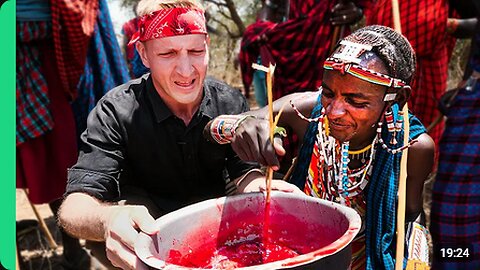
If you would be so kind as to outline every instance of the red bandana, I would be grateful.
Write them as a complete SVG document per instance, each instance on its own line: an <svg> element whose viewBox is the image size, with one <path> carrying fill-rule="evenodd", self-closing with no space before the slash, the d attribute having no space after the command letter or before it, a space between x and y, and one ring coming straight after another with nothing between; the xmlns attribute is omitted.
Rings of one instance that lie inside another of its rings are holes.
<svg viewBox="0 0 480 270"><path fill-rule="evenodd" d="M207 34L205 17L203 10L196 8L175 7L175 8L162 9L152 13L140 17L138 24L138 30L132 37L128 45L131 45L138 41L145 41L160 38L180 35L195 34Z"/></svg>

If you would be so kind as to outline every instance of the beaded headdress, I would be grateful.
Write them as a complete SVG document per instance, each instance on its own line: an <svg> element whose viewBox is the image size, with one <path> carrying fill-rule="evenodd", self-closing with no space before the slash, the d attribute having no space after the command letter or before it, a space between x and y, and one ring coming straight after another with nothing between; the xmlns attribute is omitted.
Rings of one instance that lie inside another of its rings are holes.
<svg viewBox="0 0 480 270"><path fill-rule="evenodd" d="M340 49L331 57L327 58L324 64L324 69L331 70L335 70L339 71L343 74L347 73L358 78L374 84L385 86L391 89L400 89L406 87L410 87L404 81L366 68L359 65L361 60L359 57L366 52L371 50L373 46L353 42L345 40L340 41ZM384 101L390 101L395 99L397 93L387 93L384 98Z"/></svg>

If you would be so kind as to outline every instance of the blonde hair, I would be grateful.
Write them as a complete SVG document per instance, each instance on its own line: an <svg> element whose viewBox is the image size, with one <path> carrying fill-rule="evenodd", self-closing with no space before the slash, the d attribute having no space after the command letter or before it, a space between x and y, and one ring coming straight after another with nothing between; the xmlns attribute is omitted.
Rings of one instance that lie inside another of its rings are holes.
<svg viewBox="0 0 480 270"><path fill-rule="evenodd" d="M195 7L204 10L203 6L199 2L195 0L141 0L138 4L136 11L137 11L138 16L141 16L163 9L179 7L187 7L191 8Z"/></svg>

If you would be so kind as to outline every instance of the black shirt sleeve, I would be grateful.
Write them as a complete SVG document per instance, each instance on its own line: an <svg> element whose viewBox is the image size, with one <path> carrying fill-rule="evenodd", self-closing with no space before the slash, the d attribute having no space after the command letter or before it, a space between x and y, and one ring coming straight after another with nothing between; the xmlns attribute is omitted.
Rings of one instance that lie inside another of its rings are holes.
<svg viewBox="0 0 480 270"><path fill-rule="evenodd" d="M83 192L102 200L108 201L117 199L120 195L119 188L119 178L121 171L121 167L125 154L124 144L119 117L114 103L111 98L104 97L91 112L87 120L87 129L81 136L81 146L78 161L68 172L68 178L66 195L75 192Z"/></svg>

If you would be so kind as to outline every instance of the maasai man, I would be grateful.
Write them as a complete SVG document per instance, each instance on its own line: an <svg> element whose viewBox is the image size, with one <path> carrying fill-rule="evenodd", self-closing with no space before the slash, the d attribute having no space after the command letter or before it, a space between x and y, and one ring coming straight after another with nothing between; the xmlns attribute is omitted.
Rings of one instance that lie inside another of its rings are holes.
<svg viewBox="0 0 480 270"><path fill-rule="evenodd" d="M104 243L103 249L93 249L94 255L102 259L101 250L114 266L126 269L142 269L147 267L138 260L133 251L133 245L140 230L149 233L154 233L152 226L155 218L193 202L224 195L226 187L225 171L231 180L242 179L250 181L258 177L264 178L254 164L241 161L229 145L220 145L209 142L202 137L202 131L209 120L221 114L240 113L248 109L247 101L240 92L214 79L205 79L209 60L208 51L209 38L207 34L204 10L194 1L181 1L146 0L139 2L138 8L140 19L139 31L132 39L146 67L152 72L115 88L106 94L89 115L86 131L82 134L80 155L76 164L69 170L66 197L60 210L60 222L68 232L77 237ZM234 117L239 124L246 117Z"/></svg>
<svg viewBox="0 0 480 270"><path fill-rule="evenodd" d="M319 91L288 95L274 102L275 114L286 104L279 121L280 126L292 128L303 144L299 154L297 166L289 182L274 179L272 185L274 189L302 193L348 205L356 210L362 218L364 226L353 243L352 269L393 269L397 191L402 151L409 147L406 216L408 221L414 221L422 209L422 192L424 181L432 169L434 153L434 141L426 134L423 126L416 117L410 114L410 129L409 144L403 144L403 116L399 110L410 96L410 84L415 68L415 54L407 40L391 28L380 26L370 26L358 30L341 41L333 54L324 64L324 79ZM231 141L234 149L243 160L256 160L263 164L278 167L277 155L284 155L285 151L278 142L272 145L269 139L268 121L262 119L267 113L265 108L245 113L252 116L241 123L232 136L221 136L224 141ZM262 190L266 187L262 179L250 181L242 181L237 189L245 192ZM215 120L208 130L215 130Z"/></svg>
<svg viewBox="0 0 480 270"><path fill-rule="evenodd" d="M431 230L434 250L432 269L480 269L480 119L480 24L477 24L477 32L472 44L469 66L465 73L463 85L457 93L446 113L447 118L445 131L440 142L438 172L433 186L431 220L430 226ZM480 20L480 3L475 1L476 9Z"/></svg>

